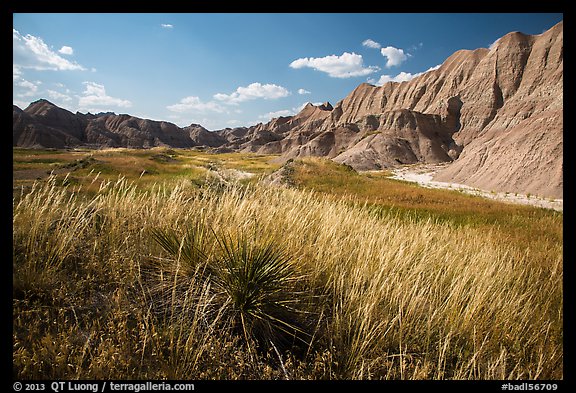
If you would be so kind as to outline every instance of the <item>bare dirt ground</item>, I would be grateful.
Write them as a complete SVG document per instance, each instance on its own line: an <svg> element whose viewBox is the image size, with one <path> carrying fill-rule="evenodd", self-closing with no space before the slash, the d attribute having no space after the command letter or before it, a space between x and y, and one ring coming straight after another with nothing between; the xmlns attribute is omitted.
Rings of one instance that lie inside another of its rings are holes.
<svg viewBox="0 0 576 393"><path fill-rule="evenodd" d="M390 178L407 181L415 182L424 187L449 189L464 192L469 194L505 202L530 205L544 208L553 209L557 211L563 211L563 199L555 199L542 197L538 196L513 193L497 192L480 189L461 184L435 181L433 179L434 174L449 164L418 164L400 167L392 170L393 174Z"/></svg>

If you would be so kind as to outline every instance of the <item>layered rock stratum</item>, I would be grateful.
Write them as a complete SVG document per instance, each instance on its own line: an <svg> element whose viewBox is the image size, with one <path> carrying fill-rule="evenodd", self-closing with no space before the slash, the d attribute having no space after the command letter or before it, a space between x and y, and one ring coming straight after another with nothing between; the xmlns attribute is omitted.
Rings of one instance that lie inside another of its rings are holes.
<svg viewBox="0 0 576 393"><path fill-rule="evenodd" d="M276 118L265 124L210 132L198 124L180 128L171 123L141 119L127 115L71 113L44 100L33 103L23 111L15 105L13 115L13 146L48 147L94 146L143 148L157 146L183 147L206 146L222 151L239 151L281 155L285 159L306 156L324 156L361 170L388 168L403 164L453 162L435 176L435 180L453 182L494 191L529 193L561 199L563 191L563 21L549 30L539 35L528 35L518 32L509 33L487 48L457 51L438 68L422 74L407 82L389 82L379 86L363 83L337 104L307 105L297 115Z"/></svg>
<svg viewBox="0 0 576 393"><path fill-rule="evenodd" d="M328 104L316 107L310 104L295 116L275 119L268 123L251 128L242 139L234 141L234 148L263 153L279 153L287 157L310 156L325 156L360 170L386 168L401 164L454 162L435 176L438 181L454 182L494 191L530 193L561 199L563 191L563 21L541 35L528 35L518 32L512 32L499 39L491 48L458 51L448 58L438 69L427 72L407 82L389 82L380 87L363 83L333 108Z"/></svg>

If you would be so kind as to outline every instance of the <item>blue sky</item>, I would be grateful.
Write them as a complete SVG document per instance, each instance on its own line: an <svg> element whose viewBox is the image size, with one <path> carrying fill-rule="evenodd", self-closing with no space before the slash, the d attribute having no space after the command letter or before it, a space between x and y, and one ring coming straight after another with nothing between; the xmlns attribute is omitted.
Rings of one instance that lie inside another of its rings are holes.
<svg viewBox="0 0 576 393"><path fill-rule="evenodd" d="M344 98L360 83L382 84L387 81L404 81L439 65L456 50L488 47L498 38L512 30L538 35L563 19L561 14L314 14L13 14L13 103L24 109L31 102L43 97L71 111L128 113L138 117L169 121L181 126L197 123L211 130L256 124L277 116L295 114L305 103L336 102Z"/></svg>

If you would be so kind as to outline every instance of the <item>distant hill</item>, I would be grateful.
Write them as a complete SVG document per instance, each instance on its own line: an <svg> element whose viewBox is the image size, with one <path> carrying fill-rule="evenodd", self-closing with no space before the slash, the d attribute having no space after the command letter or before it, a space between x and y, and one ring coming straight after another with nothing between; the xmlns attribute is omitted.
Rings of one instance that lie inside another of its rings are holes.
<svg viewBox="0 0 576 393"><path fill-rule="evenodd" d="M199 126L182 129L172 123L155 121L137 118L129 115L118 115L111 113L96 115L78 113L74 114L53 104L46 100L40 100L30 104L24 111L15 106L13 114L13 145L25 147L52 147L59 148L81 146L147 148L157 146L167 146L183 148L204 144L201 137L202 130L208 133L208 131Z"/></svg>
<svg viewBox="0 0 576 393"><path fill-rule="evenodd" d="M66 148L76 146L146 148L156 146L182 147L207 146L222 151L237 151L281 154L285 159L304 156L324 156L361 170L385 168L401 164L454 162L435 176L436 180L456 182L490 190L529 193L560 198L563 190L563 21L542 34L534 35L512 32L499 39L490 49L460 50L453 54L437 69L429 71L407 82L389 82L379 87L363 83L333 107L329 102L318 106L309 104L296 115L276 118L265 124L210 132L198 124L180 128L173 124L108 113L96 115L69 112L45 100L36 101L24 110L13 106L13 146Z"/></svg>

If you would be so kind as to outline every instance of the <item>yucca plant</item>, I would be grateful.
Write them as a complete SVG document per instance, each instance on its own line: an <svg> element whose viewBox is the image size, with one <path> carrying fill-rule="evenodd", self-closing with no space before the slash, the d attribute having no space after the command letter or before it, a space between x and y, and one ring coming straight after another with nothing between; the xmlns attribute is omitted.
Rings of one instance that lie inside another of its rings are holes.
<svg viewBox="0 0 576 393"><path fill-rule="evenodd" d="M169 254L176 258L180 263L180 268L183 273L189 276L193 276L197 275L204 276L210 274L208 260L210 252L206 236L206 226L204 222L199 221L189 227L183 235L172 229L163 229L155 228L151 230L151 237L157 243Z"/></svg>
<svg viewBox="0 0 576 393"><path fill-rule="evenodd" d="M221 253L220 257L215 262L215 284L226 296L228 304L228 313L230 321L235 328L239 328L249 344L252 338L261 344L280 343L296 339L303 341L306 334L299 326L298 321L303 312L299 307L302 294L297 291L295 284L300 278L296 273L296 269L289 255L274 240L267 240L260 243L243 235L238 236L235 240L231 235L216 237Z"/></svg>
<svg viewBox="0 0 576 393"><path fill-rule="evenodd" d="M151 231L152 238L169 254L175 258L178 273L198 282L206 281L212 285L215 297L226 312L228 325L244 337L248 346L255 342L266 345L272 343L284 344L296 340L303 342L306 335L297 321L304 312L298 307L302 299L301 293L296 290L296 283L300 277L296 273L296 268L288 254L273 240L258 241L241 234L235 237L230 235L220 236L211 230L213 238L209 239L207 227L203 222L198 222L182 234L175 230L155 229ZM215 240L217 247L213 251L209 245ZM172 301L173 305L179 303ZM173 266L170 271L175 271Z"/></svg>

